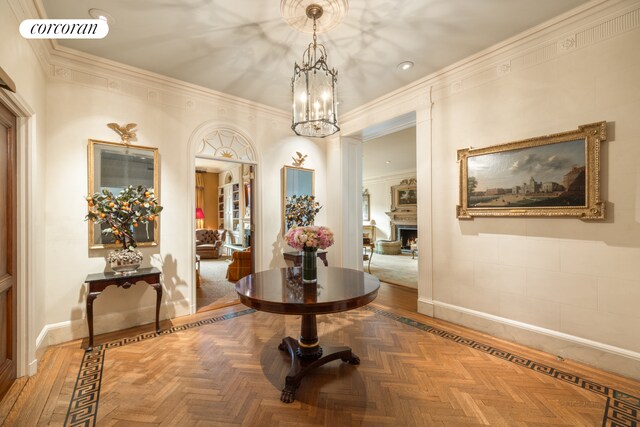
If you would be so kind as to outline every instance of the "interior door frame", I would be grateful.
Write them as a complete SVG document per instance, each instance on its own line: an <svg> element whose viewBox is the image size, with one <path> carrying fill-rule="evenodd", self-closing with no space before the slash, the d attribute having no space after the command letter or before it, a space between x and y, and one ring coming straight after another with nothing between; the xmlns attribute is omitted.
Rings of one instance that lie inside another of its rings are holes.
<svg viewBox="0 0 640 427"><path fill-rule="evenodd" d="M43 351L46 346L44 339L46 335L46 327L38 335L36 331L34 301L36 276L44 260L38 256L35 226L37 222L35 209L37 198L36 192L37 185L35 168L37 164L35 147L36 143L36 113L19 93L12 93L0 88L0 102L16 116L15 144L16 148L16 187L17 228L16 243L17 247L16 308L16 369L17 377L34 375L37 371L37 358L38 348ZM46 319L40 319L44 326Z"/></svg>
<svg viewBox="0 0 640 427"><path fill-rule="evenodd" d="M185 207L185 213L190 219L189 223L190 243L190 259L195 261L195 237L196 221L194 211L196 202L195 191L195 161L196 157L214 160L233 161L240 164L248 164L253 166L253 177L251 191L251 217L252 230L251 234L252 246L251 254L253 271L259 271L263 266L262 251L254 242L261 242L262 232L261 216L262 212L260 185L262 185L262 178L258 173L262 170L258 167L261 163L261 155L249 133L245 131L236 125L216 120L209 120L196 127L189 138L188 145L188 153L186 167L187 175L187 187L185 191L187 195L187 203ZM230 130L242 136L251 148L254 156L254 161L239 160L205 155L196 152L204 136L213 131L220 129ZM190 268L186 280L191 284L189 294L189 314L197 313L195 268Z"/></svg>
<svg viewBox="0 0 640 427"><path fill-rule="evenodd" d="M0 243L6 244L6 273L11 277L8 288L2 291L2 298L6 298L6 310L1 321L7 323L6 350L6 360L4 354L0 356L4 359L0 371L0 375L3 379L0 396L4 396L17 377L17 300L16 296L18 289L17 254L17 177L16 172L17 162L16 147L17 117L4 103L0 103L0 132L6 133L6 147L1 147L2 149L6 148L6 170L1 170L0 173L6 173L5 180L6 194L4 200L0 200L0 209L5 210L6 240Z"/></svg>
<svg viewBox="0 0 640 427"><path fill-rule="evenodd" d="M251 262L252 272L256 272L256 266L257 248L255 245L256 238L255 231L256 230L255 223L255 206L256 190L255 186L256 178L257 162L253 162L215 157L199 154L194 156L194 161L193 176L197 172L195 166L195 159L198 158L223 162L232 163L238 165L242 168L247 164L250 168L250 197L251 197L249 206L250 216L250 221L249 225L251 234ZM192 234L195 248L195 236L196 224L194 221ZM193 202L194 209L196 200L195 191L195 185L192 190L194 203ZM195 295L195 286L194 289L193 306L197 306L197 301ZM242 173L240 176L240 182L241 188L243 178Z"/></svg>
<svg viewBox="0 0 640 427"><path fill-rule="evenodd" d="M250 172L249 171L250 197L250 203L249 207L250 215L250 230L252 254L251 259L251 271L255 273L257 268L256 261L256 253L257 247L255 244L256 240L255 213L255 208L256 188L255 184L256 180L257 164L249 164Z"/></svg>

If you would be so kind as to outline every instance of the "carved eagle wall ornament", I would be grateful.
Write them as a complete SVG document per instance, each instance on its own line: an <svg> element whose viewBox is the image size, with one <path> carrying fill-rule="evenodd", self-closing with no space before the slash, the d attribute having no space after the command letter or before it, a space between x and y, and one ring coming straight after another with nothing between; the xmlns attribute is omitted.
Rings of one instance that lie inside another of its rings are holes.
<svg viewBox="0 0 640 427"><path fill-rule="evenodd" d="M295 157L292 157L294 167L303 167L305 159L306 159L307 155L305 155L303 156L300 152L296 152L297 157L298 156L297 160Z"/></svg>
<svg viewBox="0 0 640 427"><path fill-rule="evenodd" d="M116 123L108 123L107 126L113 130L119 135L121 139L123 144L129 144L129 140L136 140L136 134L137 130L134 128L138 125L135 123L131 123L121 126Z"/></svg>

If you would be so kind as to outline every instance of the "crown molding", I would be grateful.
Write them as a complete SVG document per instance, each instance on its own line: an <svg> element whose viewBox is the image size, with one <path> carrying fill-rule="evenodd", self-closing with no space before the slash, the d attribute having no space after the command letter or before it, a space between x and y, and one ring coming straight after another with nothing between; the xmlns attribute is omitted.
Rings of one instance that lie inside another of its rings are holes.
<svg viewBox="0 0 640 427"><path fill-rule="evenodd" d="M290 116L288 112L168 77L60 46L55 39L30 39L26 41L33 51L44 73L52 79L60 79L87 86L96 87L153 102L193 110L198 109L198 103L205 104L210 109L211 103L217 107L218 117L232 116L232 110L238 110L250 122L255 120L255 115L261 115L276 122L288 125ZM40 0L7 0L14 15L17 24L26 19L46 18L46 12Z"/></svg>
<svg viewBox="0 0 640 427"><path fill-rule="evenodd" d="M193 84L135 67L127 65L62 46L56 45L51 53L51 63L54 67L53 76L74 79L69 73L73 71L86 74L86 76L77 78L78 82L87 84L104 86L105 81L109 90L120 90L131 85L135 85L138 92L145 87L148 101L160 100L163 93L169 98L176 97L185 97L185 108L191 108L195 106L189 104L189 99L197 99L223 105L231 108L263 114L273 119L291 121L289 112ZM130 94L137 92L133 90Z"/></svg>
<svg viewBox="0 0 640 427"><path fill-rule="evenodd" d="M250 121L255 120L255 115L260 115L279 123L285 121L287 125L290 120L290 113L286 111L162 75L61 46L55 39L29 39L27 41L33 50L44 72L53 79L60 78L67 81L88 86L97 87L110 91L118 91L125 95L137 97L147 101L180 107L190 110L198 108L197 103L214 104L218 109L218 116L231 116L231 110L237 110ZM25 19L43 19L47 17L46 12L41 0L7 0L18 24Z"/></svg>
<svg viewBox="0 0 640 427"><path fill-rule="evenodd" d="M505 77L518 70L532 67L544 62L552 60L571 52L594 44L640 26L640 5L637 0L594 0L475 54L424 77L346 113L342 117L342 129L346 132L357 132L367 127L411 110L416 111L429 104L429 93L432 92L432 100L436 101L465 91L490 81Z"/></svg>

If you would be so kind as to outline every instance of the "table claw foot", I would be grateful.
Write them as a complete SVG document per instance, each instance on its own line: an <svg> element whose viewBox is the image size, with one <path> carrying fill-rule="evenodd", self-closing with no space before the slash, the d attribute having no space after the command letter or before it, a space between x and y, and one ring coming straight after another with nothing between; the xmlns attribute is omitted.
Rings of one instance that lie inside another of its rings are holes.
<svg viewBox="0 0 640 427"><path fill-rule="evenodd" d="M281 401L285 403L292 403L295 399L295 393L296 389L295 387L291 385L287 385L282 391L281 397Z"/></svg>
<svg viewBox="0 0 640 427"><path fill-rule="evenodd" d="M359 365L360 363L360 358L357 356L352 354L351 356L348 356L341 358L342 361L350 364L351 365Z"/></svg>

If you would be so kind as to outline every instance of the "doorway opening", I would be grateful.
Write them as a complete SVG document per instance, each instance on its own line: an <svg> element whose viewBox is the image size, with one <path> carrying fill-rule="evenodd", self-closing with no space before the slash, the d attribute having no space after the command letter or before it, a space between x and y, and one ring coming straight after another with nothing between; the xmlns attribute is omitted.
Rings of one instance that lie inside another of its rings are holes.
<svg viewBox="0 0 640 427"><path fill-rule="evenodd" d="M253 164L235 161L217 160L196 156L196 199L195 213L196 219L195 239L196 249L196 312L205 311L239 303L235 288L235 282L253 271L253 256L252 245L255 239L253 235L252 190L255 186L254 182L255 168Z"/></svg>
<svg viewBox="0 0 640 427"><path fill-rule="evenodd" d="M363 194L362 215L363 243L363 270L375 276L381 281L381 291L379 297L389 296L389 305L402 305L402 308L417 312L417 294L419 271L417 244L418 231L417 216L417 178L415 113L413 112L364 129L357 135L362 142L362 190Z"/></svg>

